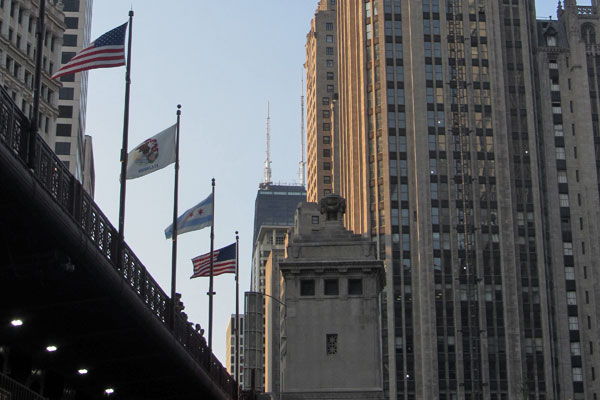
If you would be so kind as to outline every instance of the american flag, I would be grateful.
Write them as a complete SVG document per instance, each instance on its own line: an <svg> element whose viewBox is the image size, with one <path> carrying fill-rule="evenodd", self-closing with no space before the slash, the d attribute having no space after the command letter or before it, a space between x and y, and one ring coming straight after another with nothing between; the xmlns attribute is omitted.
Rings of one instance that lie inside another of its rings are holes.
<svg viewBox="0 0 600 400"><path fill-rule="evenodd" d="M236 242L223 248L213 251L213 276L215 276L226 273L236 273ZM210 252L192 259L194 270L194 272L190 279L198 277L209 276L210 274Z"/></svg>
<svg viewBox="0 0 600 400"><path fill-rule="evenodd" d="M102 35L64 65L52 76L52 80L65 75L92 69L117 67L125 65L125 34L128 23L113 29Z"/></svg>

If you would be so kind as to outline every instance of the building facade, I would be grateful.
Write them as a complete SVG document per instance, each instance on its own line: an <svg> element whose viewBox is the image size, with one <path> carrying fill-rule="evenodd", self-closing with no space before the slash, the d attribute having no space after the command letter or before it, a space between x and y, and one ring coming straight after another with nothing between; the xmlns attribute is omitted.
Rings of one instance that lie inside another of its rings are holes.
<svg viewBox="0 0 600 400"><path fill-rule="evenodd" d="M91 136L87 135L85 129L87 98L88 71L64 76L59 79L62 84L58 95L59 113L56 123L55 151L61 160L84 186L85 190L93 196L94 190L94 171L93 156L91 156L92 140ZM61 65L67 62L90 43L93 0L63 0L64 21L66 28L63 37L61 53Z"/></svg>
<svg viewBox="0 0 600 400"><path fill-rule="evenodd" d="M231 376L235 378L236 374L236 367L237 365L235 345L236 347L236 315L232 314L226 330L226 366ZM240 333L239 338L239 379L238 384L243 386L244 382L244 314L239 314Z"/></svg>
<svg viewBox="0 0 600 400"><path fill-rule="evenodd" d="M347 199L346 228L367 236L376 244L379 258L387 263L382 319L383 380L387 399L596 399L600 391L597 378L598 314L597 232L599 227L597 162L598 98L596 34L599 20L596 1L584 7L569 0L559 10L559 21L536 21L534 1L390 0L336 1L338 97L333 138L334 191Z"/></svg>
<svg viewBox="0 0 600 400"><path fill-rule="evenodd" d="M266 292L271 291L273 282L267 282L267 276L274 276L273 268L277 268L277 263L268 260L273 260L272 252L276 250L283 251L287 232L294 222L294 213L299 204L306 201L306 191L303 186L277 185L270 183L262 183L259 188L255 202L254 229L251 280L251 291L258 294L247 294L246 298L253 302L260 301L261 306L260 315L256 321L260 330L260 337L253 338L253 349L249 350L252 355L252 359L255 378L255 388L261 392L275 384L272 375L269 381L264 367L267 363L266 354L267 349L274 349L273 344L265 334L267 296L265 296ZM248 389L252 386L248 379L244 387ZM247 305L252 311L254 305Z"/></svg>
<svg viewBox="0 0 600 400"><path fill-rule="evenodd" d="M281 374L280 400L323 399L384 399L381 354L380 297L384 282L383 262L377 259L376 246L369 239L344 229L342 221L345 201L337 196L328 196L320 203L305 203L298 208L295 223L286 243L285 259L279 263L281 274L280 302L277 307L281 315Z"/></svg>
<svg viewBox="0 0 600 400"><path fill-rule="evenodd" d="M316 202L324 196L332 192L333 178L332 172L333 168L332 137L333 125L332 108L337 90L336 26L336 10L335 1L327 0L321 0L318 4L314 17L311 21L311 29L307 35L306 48L306 103L307 125L307 181L308 201Z"/></svg>
<svg viewBox="0 0 600 400"><path fill-rule="evenodd" d="M2 0L0 4L0 82L12 97L16 104L20 106L21 110L28 118L32 118L35 66L35 59L37 43L36 33L37 31L38 3L30 0ZM43 42L43 48L44 54L42 64L40 102L39 133L53 149L56 129L56 119L59 113L58 106L58 94L61 84L50 79L51 75L60 67L60 52L62 40L65 29L62 3L48 2L46 9L45 23L46 29Z"/></svg>
<svg viewBox="0 0 600 400"><path fill-rule="evenodd" d="M90 35L93 0L72 0L56 1L47 1L45 20L44 51L42 62L40 114L39 117L39 133L79 181L83 184L86 191L93 196L94 190L94 170L91 137L85 135L85 115L87 96L87 71L62 77L58 80L50 80L52 74L90 42ZM35 58L37 43L36 35L39 1L25 0L2 0L0 4L0 82L8 91L26 116L31 118L35 69Z"/></svg>

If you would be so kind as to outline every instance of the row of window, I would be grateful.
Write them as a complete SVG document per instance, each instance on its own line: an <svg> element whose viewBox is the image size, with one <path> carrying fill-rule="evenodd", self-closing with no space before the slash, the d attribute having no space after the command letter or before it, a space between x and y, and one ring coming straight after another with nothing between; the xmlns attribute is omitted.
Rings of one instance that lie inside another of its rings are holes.
<svg viewBox="0 0 600 400"><path fill-rule="evenodd" d="M323 292L322 294L326 296L336 296L340 294L340 290L339 279L331 278L322 279L323 284L322 286ZM314 279L300 279L300 296L315 296L316 280ZM363 292L363 288L362 279L358 278L349 278L347 281L347 295L361 295Z"/></svg>

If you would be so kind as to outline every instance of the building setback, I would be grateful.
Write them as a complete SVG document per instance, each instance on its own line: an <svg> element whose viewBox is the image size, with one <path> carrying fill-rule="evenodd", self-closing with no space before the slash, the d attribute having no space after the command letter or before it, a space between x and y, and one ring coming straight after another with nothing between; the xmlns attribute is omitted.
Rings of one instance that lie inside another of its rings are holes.
<svg viewBox="0 0 600 400"><path fill-rule="evenodd" d="M394 399L596 399L600 390L595 374L598 364L598 276L599 184L598 61L597 38L599 17L596 0L589 7L567 0L558 12L559 21L535 21L534 1L390 0L336 1L337 94L332 141L334 191L347 199L346 228L369 237L377 246L379 258L386 261L386 285L383 300L382 324L385 396ZM312 56L325 60L328 55L318 51ZM316 169L309 156L308 174Z"/></svg>

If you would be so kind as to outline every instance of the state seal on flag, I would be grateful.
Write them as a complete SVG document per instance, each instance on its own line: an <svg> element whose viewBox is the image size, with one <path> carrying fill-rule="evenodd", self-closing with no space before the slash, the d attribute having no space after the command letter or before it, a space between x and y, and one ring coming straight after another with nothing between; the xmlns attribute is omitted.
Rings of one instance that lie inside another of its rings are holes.
<svg viewBox="0 0 600 400"><path fill-rule="evenodd" d="M159 155L159 147L158 142L155 138L150 138L145 141L133 150L133 163L140 165L151 164L155 162Z"/></svg>

